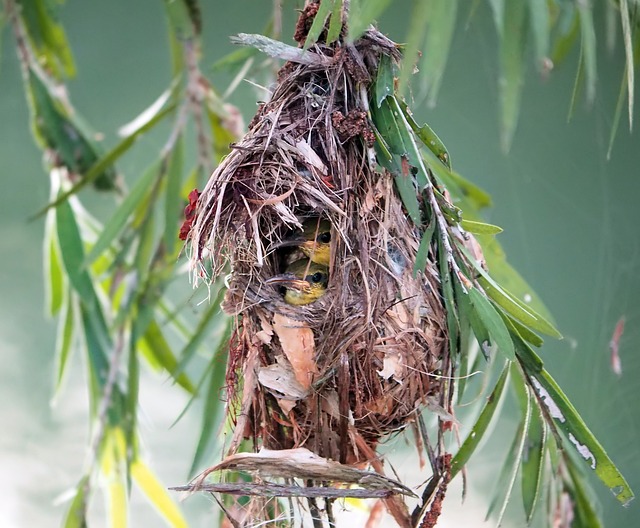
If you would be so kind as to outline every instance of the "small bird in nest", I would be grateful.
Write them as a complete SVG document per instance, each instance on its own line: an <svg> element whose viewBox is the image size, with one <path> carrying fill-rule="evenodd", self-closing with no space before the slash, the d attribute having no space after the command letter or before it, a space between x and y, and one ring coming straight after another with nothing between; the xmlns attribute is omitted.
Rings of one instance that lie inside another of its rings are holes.
<svg viewBox="0 0 640 528"><path fill-rule="evenodd" d="M281 286L285 288L284 300L287 304L300 306L313 303L325 294L327 289L329 277L329 271L328 267L305 258L296 261L288 265L284 274L278 275L270 278L265 281L266 284L273 284Z"/></svg>
<svg viewBox="0 0 640 528"><path fill-rule="evenodd" d="M293 234L275 246L275 248L290 247L295 246L309 259L314 263L329 267L331 254L331 224L327 219L311 218L303 222L303 232Z"/></svg>

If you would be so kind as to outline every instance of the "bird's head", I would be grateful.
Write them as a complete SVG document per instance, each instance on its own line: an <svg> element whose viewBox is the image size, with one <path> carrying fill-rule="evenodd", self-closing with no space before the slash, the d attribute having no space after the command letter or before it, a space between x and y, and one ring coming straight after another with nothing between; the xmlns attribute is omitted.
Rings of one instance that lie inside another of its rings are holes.
<svg viewBox="0 0 640 528"><path fill-rule="evenodd" d="M285 292L284 299L286 303L293 305L306 305L314 302L324 295L327 289L329 277L329 271L327 267L317 263L313 262L308 259L300 259L290 264L284 273L267 279L264 283L285 287Z"/></svg>

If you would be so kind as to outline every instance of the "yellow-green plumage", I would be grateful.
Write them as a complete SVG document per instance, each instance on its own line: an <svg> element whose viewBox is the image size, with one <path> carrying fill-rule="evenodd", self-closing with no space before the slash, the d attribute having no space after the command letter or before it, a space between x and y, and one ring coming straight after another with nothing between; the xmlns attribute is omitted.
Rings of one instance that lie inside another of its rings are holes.
<svg viewBox="0 0 640 528"><path fill-rule="evenodd" d="M269 284L278 284L285 287L284 301L289 304L299 306L311 304L320 298L326 292L329 278L329 271L327 267L317 263L313 262L308 259L300 259L290 264L283 275L279 275L271 278L266 281Z"/></svg>

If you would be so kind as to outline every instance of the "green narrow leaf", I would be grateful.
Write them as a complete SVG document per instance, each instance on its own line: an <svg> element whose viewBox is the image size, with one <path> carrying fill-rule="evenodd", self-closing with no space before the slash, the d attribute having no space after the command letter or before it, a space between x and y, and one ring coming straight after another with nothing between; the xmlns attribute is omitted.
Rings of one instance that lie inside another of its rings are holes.
<svg viewBox="0 0 640 528"><path fill-rule="evenodd" d="M215 325L225 324L226 316L220 311L220 304L222 301L226 290L222 286L218 281L216 296L209 305L205 312L200 319L197 327L190 340L181 352L179 363L174 372L175 375L182 373L187 364L191 359L204 339L209 337L210 330ZM213 286L211 291L216 291Z"/></svg>
<svg viewBox="0 0 640 528"><path fill-rule="evenodd" d="M469 434L452 460L451 467L451 479L453 479L462 468L466 464L484 436L491 422L493 416L500 403L509 372L509 368L503 368L502 372L493 390Z"/></svg>
<svg viewBox="0 0 640 528"><path fill-rule="evenodd" d="M137 181L113 215L106 223L98 239L91 249L85 260L84 266L89 266L110 247L115 239L120 233L129 219L135 209L140 206L141 202L149 191L155 178L159 177L159 168L160 162L156 161L149 167L145 171Z"/></svg>
<svg viewBox="0 0 640 528"><path fill-rule="evenodd" d="M76 488L76 492L63 521L62 528L87 528L88 526L86 518L87 510L88 498L86 495L89 483L89 476L85 476L78 484Z"/></svg>
<svg viewBox="0 0 640 528"><path fill-rule="evenodd" d="M529 398L527 398L527 407L525 415L519 426L511 447L506 458L497 481L498 483L498 488L491 503L485 520L491 516L496 508L502 487L504 487L504 494L497 520L496 526L501 526L507 506L511 497L518 472L522 462L524 449L531 416L531 403Z"/></svg>
<svg viewBox="0 0 640 528"><path fill-rule="evenodd" d="M524 81L524 54L526 43L526 5L524 0L508 0L504 6L504 24L500 42L500 73L499 86L501 117L501 143L504 151L508 152L514 135L519 114L521 94Z"/></svg>
<svg viewBox="0 0 640 528"><path fill-rule="evenodd" d="M607 160L610 160L614 142L618 131L623 109L625 96L626 96L628 87L627 78L627 68L625 67L618 96L614 114L612 122L607 153Z"/></svg>
<svg viewBox="0 0 640 528"><path fill-rule="evenodd" d="M596 36L591 4L587 2L576 2L577 6L581 33L581 55L583 60L586 86L586 94L588 103L592 103L595 97L597 73L596 56Z"/></svg>
<svg viewBox="0 0 640 528"><path fill-rule="evenodd" d="M428 92L428 101L431 106L435 106L453 38L456 23L458 0L431 0L425 3L430 5L427 33L424 47L425 51L421 64L421 75Z"/></svg>
<svg viewBox="0 0 640 528"><path fill-rule="evenodd" d="M532 329L537 330L547 335L558 338L562 338L562 336L550 323L528 306L526 306L496 283L492 278L473 257L463 245L457 244L458 249L463 253L469 262L480 275L477 280L487 294L492 300L514 318Z"/></svg>
<svg viewBox="0 0 640 528"><path fill-rule="evenodd" d="M551 56L553 64L560 64L566 58L578 36L580 28L580 21L575 7L575 3L564 3L561 7L560 13L556 24L557 32Z"/></svg>
<svg viewBox="0 0 640 528"><path fill-rule="evenodd" d="M629 126L631 131L633 122L634 90L634 69L635 67L632 40L632 33L629 14L628 0L620 0L620 10L623 36L624 40L626 63L626 72L627 82Z"/></svg>
<svg viewBox="0 0 640 528"><path fill-rule="evenodd" d="M541 337L532 331L527 327L516 320L510 317L500 309L498 311L511 333L515 333L516 334L525 341L537 347L541 347L545 341Z"/></svg>
<svg viewBox="0 0 640 528"><path fill-rule="evenodd" d="M56 315L62 306L64 297L65 283L61 260L60 251L56 235L55 214L50 212L46 218L44 238L44 256L45 286L48 311L50 316Z"/></svg>
<svg viewBox="0 0 640 528"><path fill-rule="evenodd" d="M153 128L175 109L175 105L173 102L160 111L144 125L125 138L112 149L94 163L87 171L80 180L64 192L59 195L56 200L50 203L34 215L36 218L46 212L48 209L57 207L88 184L100 176L107 168L112 166L135 142L139 137Z"/></svg>
<svg viewBox="0 0 640 528"><path fill-rule="evenodd" d="M450 156L444 144L430 126L426 122L420 127L416 122L408 106L405 101L399 99L398 103L406 120L415 134L420 140L436 157L450 172L451 168Z"/></svg>
<svg viewBox="0 0 640 528"><path fill-rule="evenodd" d="M499 351L510 361L514 361L516 357L513 342L505 324L497 311L483 293L476 288L471 288L468 294L471 302L480 319L487 330L492 339L493 344L497 346Z"/></svg>
<svg viewBox="0 0 640 528"><path fill-rule="evenodd" d="M488 360L491 337L486 326L479 317L478 311L472 304L469 293L464 291L458 281L455 281L455 291L459 314L460 319L467 321L474 336L480 347L480 349L486 359Z"/></svg>
<svg viewBox="0 0 640 528"><path fill-rule="evenodd" d="M185 0L165 0L165 9L170 25L178 40L193 40L196 36L198 28L197 21L192 17L193 13L189 8L189 3Z"/></svg>
<svg viewBox="0 0 640 528"><path fill-rule="evenodd" d="M152 320L148 325L144 334L141 339L137 344L138 348L143 355L154 367L163 369L182 387L190 394L195 394L196 389L188 375L184 372L176 374L178 362L161 329L156 321Z"/></svg>
<svg viewBox="0 0 640 528"><path fill-rule="evenodd" d="M459 225L466 231L473 234L486 235L494 235L503 232L503 230L501 227L491 224L480 222L468 220L462 220Z"/></svg>
<svg viewBox="0 0 640 528"><path fill-rule="evenodd" d="M527 522L530 526L538 503L542 489L544 466L544 456L546 448L546 443L547 429L539 409L536 405L532 412L522 464L522 478L521 483L523 504Z"/></svg>
<svg viewBox="0 0 640 528"><path fill-rule="evenodd" d="M232 319L228 318L225 322L224 330L220 334L217 346L211 360L210 378L203 411L203 418L200 435L189 474L193 475L204 462L205 458L217 437L217 430L220 426L220 418L224 409L224 403L220 393L225 385L226 370L225 366L229 343L234 327Z"/></svg>
<svg viewBox="0 0 640 528"><path fill-rule="evenodd" d="M456 276L452 274L447 259L446 251L441 240L441 236L448 236L448 233L441 233L438 227L436 233L438 244L438 256L442 294L444 301L448 332L448 336L450 353L454 358L459 355L458 343L459 329L459 322L457 316L458 311L454 294L454 285L458 280Z"/></svg>
<svg viewBox="0 0 640 528"><path fill-rule="evenodd" d="M160 483L148 466L139 459L136 459L131 465L131 476L136 484L149 501L157 510L168 525L174 528L187 528L188 525L178 507L166 491L166 487Z"/></svg>
<svg viewBox="0 0 640 528"><path fill-rule="evenodd" d="M182 211L182 200L180 194L184 161L184 140L181 136L176 142L175 147L169 159L166 177L165 206L165 220L164 241L168 254L173 255L178 240L179 224Z"/></svg>
<svg viewBox="0 0 640 528"><path fill-rule="evenodd" d="M413 272L414 279L416 277L418 272L422 272L425 270L436 224L436 220L432 218L425 230L422 236L421 240L416 256Z"/></svg>
<svg viewBox="0 0 640 528"><path fill-rule="evenodd" d="M303 49L306 50L317 42L321 34L324 29L327 18L334 8L335 0L322 0L314 17L313 21L306 38Z"/></svg>
<svg viewBox="0 0 640 528"><path fill-rule="evenodd" d="M594 501L589 497L585 488L583 475L574 464L570 457L564 457L569 474L571 478L571 485L570 494L575 503L574 509L576 518L574 523L581 528L603 528L603 525L594 506Z"/></svg>
<svg viewBox="0 0 640 528"><path fill-rule="evenodd" d="M326 41L328 45L336 41L339 37L342 30L342 16L343 0L334 0L334 3L330 19L329 27Z"/></svg>
<svg viewBox="0 0 640 528"><path fill-rule="evenodd" d="M634 495L625 479L593 434L588 428L574 407L548 372L544 369L531 373L523 363L524 369L536 394L541 405L545 406L545 411L552 420L552 426L564 432L569 442L564 444L565 449L573 449L596 474L600 479L614 494L623 505L627 504L633 499Z"/></svg>
<svg viewBox="0 0 640 528"><path fill-rule="evenodd" d="M64 29L58 20L57 5L53 2L45 0L19 0L20 12L28 36L40 63L44 65L59 78L63 74L68 77L73 77L75 73L75 67L73 57L65 35Z"/></svg>
<svg viewBox="0 0 640 528"><path fill-rule="evenodd" d="M390 4L392 0L351 0L349 13L348 26L348 41L353 42L363 34L370 24L372 24L377 17L381 15Z"/></svg>
<svg viewBox="0 0 640 528"><path fill-rule="evenodd" d="M403 50L403 55L398 83L397 93L401 95L405 93L419 55L419 48L424 38L426 28L430 13L430 7L433 1L429 2L424 0L413 0L413 7L409 22L409 26L406 38L406 43Z"/></svg>
<svg viewBox="0 0 640 528"><path fill-rule="evenodd" d="M54 399L60 390L65 375L69 357L73 342L74 332L74 310L71 292L69 292L61 314L59 319L57 336L56 341L55 357L56 373L54 385Z"/></svg>
<svg viewBox="0 0 640 528"><path fill-rule="evenodd" d="M534 39L536 60L539 71L544 68L544 63L549 53L550 37L550 32L551 24L549 14L549 5L547 0L528 0L529 10L530 24Z"/></svg>
<svg viewBox="0 0 640 528"><path fill-rule="evenodd" d="M376 108L379 108L387 96L392 96L394 92L395 86L396 67L391 58L387 55L382 55L378 66L378 70L376 78L375 91L375 98Z"/></svg>

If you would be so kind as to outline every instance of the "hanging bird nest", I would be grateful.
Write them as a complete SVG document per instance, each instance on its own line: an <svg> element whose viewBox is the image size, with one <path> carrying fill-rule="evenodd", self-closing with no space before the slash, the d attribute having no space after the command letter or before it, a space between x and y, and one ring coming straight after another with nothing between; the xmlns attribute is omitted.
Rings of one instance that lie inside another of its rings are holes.
<svg viewBox="0 0 640 528"><path fill-rule="evenodd" d="M279 450L303 447L324 458L351 465L371 461L379 440L415 421L417 415L429 402L448 410L450 388L439 376L448 357L447 329L437 266L429 260L425 269L413 272L422 233L408 216L394 186L393 177L376 162L367 91L376 76L381 57L399 60L397 45L372 28L353 44L316 45L282 67L270 101L261 105L246 134L214 172L198 200L190 236L190 254L198 278L212 279L231 267L223 309L234 316L236 325L227 365L228 405L236 424L229 452L236 453L243 439L252 439L255 447ZM326 293L310 304L290 305L272 278L283 275L298 252L285 242L302 234L303 225L329 220L331 227L331 255ZM296 38L303 42L314 5L303 11Z"/></svg>

